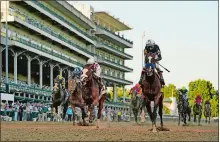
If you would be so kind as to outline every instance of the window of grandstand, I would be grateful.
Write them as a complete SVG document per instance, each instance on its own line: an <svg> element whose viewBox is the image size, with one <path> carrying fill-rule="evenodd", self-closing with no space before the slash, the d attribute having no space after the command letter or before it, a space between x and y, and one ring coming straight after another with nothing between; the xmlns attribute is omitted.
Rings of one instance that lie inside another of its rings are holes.
<svg viewBox="0 0 220 142"><path fill-rule="evenodd" d="M123 78L123 74L121 72L120 74L120 78Z"/></svg>
<svg viewBox="0 0 220 142"><path fill-rule="evenodd" d="M115 76L115 71L112 71L112 76Z"/></svg>
<svg viewBox="0 0 220 142"><path fill-rule="evenodd" d="M123 60L120 60L120 64L123 65Z"/></svg>

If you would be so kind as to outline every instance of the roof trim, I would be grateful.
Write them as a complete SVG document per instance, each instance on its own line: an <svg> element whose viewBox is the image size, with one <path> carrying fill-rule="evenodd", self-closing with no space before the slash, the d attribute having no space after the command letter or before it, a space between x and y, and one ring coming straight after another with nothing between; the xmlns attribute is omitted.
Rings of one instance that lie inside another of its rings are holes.
<svg viewBox="0 0 220 142"><path fill-rule="evenodd" d="M112 24L116 29L115 31L118 31L131 30L132 28L120 21L119 22L119 18L116 18L114 17L108 13L104 11L97 11L99 12L94 12L94 15L98 17L100 17L100 19L105 19L105 20L107 22ZM108 20L106 20L106 19L110 19Z"/></svg>

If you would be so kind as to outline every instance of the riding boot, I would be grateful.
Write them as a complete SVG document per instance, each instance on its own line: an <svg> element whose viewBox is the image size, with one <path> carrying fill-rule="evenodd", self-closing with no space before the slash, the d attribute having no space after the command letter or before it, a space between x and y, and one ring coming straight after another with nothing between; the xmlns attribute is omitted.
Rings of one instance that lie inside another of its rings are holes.
<svg viewBox="0 0 220 142"><path fill-rule="evenodd" d="M144 77L144 73L143 75L142 73L139 81L139 84L142 84L142 81Z"/></svg>
<svg viewBox="0 0 220 142"><path fill-rule="evenodd" d="M63 89L64 93L64 99L61 104L62 105L63 105L67 102L68 96L69 96L67 91L65 90L67 89Z"/></svg>
<svg viewBox="0 0 220 142"><path fill-rule="evenodd" d="M158 70L160 78L161 85L163 85L164 87L165 83L162 72L159 70Z"/></svg>

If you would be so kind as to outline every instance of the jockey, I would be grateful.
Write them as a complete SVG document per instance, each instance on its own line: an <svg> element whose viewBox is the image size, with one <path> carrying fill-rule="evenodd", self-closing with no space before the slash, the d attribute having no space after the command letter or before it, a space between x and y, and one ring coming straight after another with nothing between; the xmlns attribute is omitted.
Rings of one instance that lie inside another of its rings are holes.
<svg viewBox="0 0 220 142"><path fill-rule="evenodd" d="M61 83L62 89L64 92L65 100L60 104L62 105L66 102L69 96L69 94L65 88L65 78L60 75L57 75L56 79L55 77L54 83L58 83L56 84Z"/></svg>
<svg viewBox="0 0 220 142"><path fill-rule="evenodd" d="M144 53L145 57L147 55L147 53L157 53L156 57L155 55L156 64L155 65L157 70L154 70L157 72L158 70L158 72L160 76L160 80L162 84L162 85L166 85L165 84L162 73L164 71L161 71L158 64L157 63L159 63L160 60L162 60L161 52L159 46L156 44L155 43L153 40L149 39L148 41L147 39L147 42L145 46ZM148 63L148 60L145 58L145 64Z"/></svg>
<svg viewBox="0 0 220 142"><path fill-rule="evenodd" d="M93 65L94 75L95 79L97 80L100 87L101 90L104 86L104 84L101 77L101 70L102 72L100 65L93 59L95 58L91 58L87 61L87 65Z"/></svg>
<svg viewBox="0 0 220 142"><path fill-rule="evenodd" d="M76 67L72 73L73 77L77 76L78 78L80 76L81 72L81 68L80 67Z"/></svg>
<svg viewBox="0 0 220 142"><path fill-rule="evenodd" d="M205 104L211 104L209 99L207 100L206 100Z"/></svg>
<svg viewBox="0 0 220 142"><path fill-rule="evenodd" d="M200 95L201 94L198 94L195 99L194 103L197 104L203 105L200 103L202 103L202 99Z"/></svg>
<svg viewBox="0 0 220 142"><path fill-rule="evenodd" d="M129 93L129 94L132 93L133 89L137 94L141 94L141 88L140 84L137 83L133 88L132 87Z"/></svg>
<svg viewBox="0 0 220 142"><path fill-rule="evenodd" d="M187 95L188 90L184 87L183 87L180 89L178 90L182 93L183 97L184 105L186 107L189 105L188 100L188 93Z"/></svg>

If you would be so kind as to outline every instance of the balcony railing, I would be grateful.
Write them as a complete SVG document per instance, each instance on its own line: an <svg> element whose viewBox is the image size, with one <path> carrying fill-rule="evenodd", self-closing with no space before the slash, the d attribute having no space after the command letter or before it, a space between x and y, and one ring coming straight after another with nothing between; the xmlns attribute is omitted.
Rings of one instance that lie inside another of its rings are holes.
<svg viewBox="0 0 220 142"><path fill-rule="evenodd" d="M81 65L83 64L76 61L70 57L68 58L66 57L67 55L57 53L52 50L46 49L50 47L45 48L46 46L40 44L36 44L32 42L31 41L31 40L27 38L24 39L18 36L21 36L17 34L15 36L11 36L9 37L10 39L21 43L30 47L32 47L38 50L49 54L58 58L62 59L66 61L74 64L79 66L83 66ZM34 42L38 43L35 41L34 41Z"/></svg>
<svg viewBox="0 0 220 142"><path fill-rule="evenodd" d="M11 81L9 83L10 90L16 90L17 92L28 93L37 94L46 96L50 96L52 95L52 91L50 90L40 88L26 85L24 84L17 84ZM5 84L3 81L2 87L1 85L2 90L5 90Z"/></svg>
<svg viewBox="0 0 220 142"><path fill-rule="evenodd" d="M125 68L129 70L133 70L133 69L126 66L120 64L106 59L100 56L98 56L97 59L103 60L111 63L117 66Z"/></svg>
<svg viewBox="0 0 220 142"><path fill-rule="evenodd" d="M24 92L28 93L37 94L48 96L51 96L52 95L52 91L45 90L38 88L33 87L26 85L13 83L9 83L10 90L15 90L20 91L26 93Z"/></svg>
<svg viewBox="0 0 220 142"><path fill-rule="evenodd" d="M125 41L126 42L131 43L129 44L133 44L133 42L126 39L122 37L107 29L99 25L98 26L98 27L106 31L111 34L112 34Z"/></svg>
<svg viewBox="0 0 220 142"><path fill-rule="evenodd" d="M114 48L110 45L107 43L103 41L97 41L97 43L102 44L106 46L112 50L117 53L123 54L131 58L132 58L132 56L128 54Z"/></svg>
<svg viewBox="0 0 220 142"><path fill-rule="evenodd" d="M94 54L86 49L87 48L84 48L79 45L74 43L70 40L65 38L60 34L58 34L51 29L42 24L35 20L23 14L25 16L25 19L24 19L20 16L18 15L21 14L22 14L22 13L16 10L14 12L16 13L11 13L11 14L20 19L34 26L43 31L44 31L49 34L69 44L72 46L76 47L76 48L85 52L88 54L92 55L93 56Z"/></svg>
<svg viewBox="0 0 220 142"><path fill-rule="evenodd" d="M75 29L79 32L81 33L90 39L94 40L93 39L93 37L88 34L88 33L83 31L73 24L65 19L65 18L59 15L55 12L41 3L35 0L31 1L34 3L45 10L48 11L48 12L56 17L67 24L71 27Z"/></svg>

